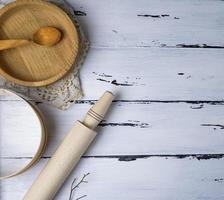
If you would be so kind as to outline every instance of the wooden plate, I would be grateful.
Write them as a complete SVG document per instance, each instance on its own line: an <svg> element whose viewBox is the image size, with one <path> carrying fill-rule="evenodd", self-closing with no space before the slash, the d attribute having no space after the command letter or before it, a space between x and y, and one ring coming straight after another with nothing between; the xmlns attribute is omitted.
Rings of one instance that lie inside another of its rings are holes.
<svg viewBox="0 0 224 200"><path fill-rule="evenodd" d="M20 0L15 2L14 2L7 5L0 10L0 39L31 39L34 32L35 32L41 27L50 26L55 27L61 30L63 35L61 41L53 47L47 47L41 46L33 43L28 45L11 49L0 51L0 74L8 80L21 85L35 87L51 84L59 79L68 72L74 62L78 52L78 33L72 21L63 10L50 3L39 0Z"/></svg>

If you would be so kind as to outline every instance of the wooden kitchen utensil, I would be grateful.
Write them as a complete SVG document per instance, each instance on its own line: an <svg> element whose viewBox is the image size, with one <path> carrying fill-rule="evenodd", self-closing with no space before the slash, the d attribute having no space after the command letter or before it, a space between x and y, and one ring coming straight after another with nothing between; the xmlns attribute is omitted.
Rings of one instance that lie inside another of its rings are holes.
<svg viewBox="0 0 224 200"><path fill-rule="evenodd" d="M30 40L23 39L17 40L9 39L11 40L0 40L0 50L4 50L12 48L14 48L25 45L30 44L33 42L36 44L38 44L44 46L51 46L55 45L59 42L61 38L61 31L53 27L41 27L40 29L36 31L33 35L33 38Z"/></svg>
<svg viewBox="0 0 224 200"><path fill-rule="evenodd" d="M35 32L42 27L50 26L61 30L62 34L62 40L56 45L51 47L41 46L34 43L12 49L5 50L0 52L0 75L11 81L24 86L36 87L48 85L63 77L69 70L75 61L78 51L79 44L77 31L74 24L65 12L53 4L39 0L20 0L8 4L0 10L0 40L15 39L31 39L34 32Z"/></svg>
<svg viewBox="0 0 224 200"><path fill-rule="evenodd" d="M41 172L31 187L26 194L23 200L52 200L57 192L73 169L78 163L81 157L87 149L97 134L94 130L97 126L103 119L107 112L115 96L110 92L106 91L103 95L90 110L89 110L84 119L83 122L77 121L72 128L56 151Z"/></svg>
<svg viewBox="0 0 224 200"><path fill-rule="evenodd" d="M10 171L4 172L1 167L0 170L0 180L8 178L13 177L22 173L29 169L31 167L39 160L45 149L47 141L47 133L43 118L40 112L37 107L31 104L23 98L23 97L12 91L4 88L0 88L0 95L1 97L8 96L8 97L20 102L20 106L24 109L25 114L30 118L29 122L32 122L32 125L27 124L27 127L23 126L21 131L18 123L17 125L16 125L17 129L15 129L15 134L14 131L13 131L6 135L5 136L10 138L7 139L11 141L9 145L6 140L7 145L4 147L9 149L13 147L12 144L15 144L15 140L17 140L17 137L21 137L20 133L22 132L23 136L25 136L24 138L24 147L26 147L26 142L25 142L27 139L31 139L33 143L32 144L34 149L32 149L32 153L30 155L32 158L23 164L23 165L16 169L12 169L14 170L9 172ZM14 118L18 116L16 115L12 115L14 116L9 119L5 120L4 118L0 116L1 131L0 136L1 134L1 146L5 146L4 142L5 142L4 138L4 122L5 122L7 126L7 120L10 120L12 126L16 124L13 123L15 123L19 121ZM30 126L34 128L34 129L31 134L29 126L30 128ZM13 168L13 162L11 167L7 165L7 168ZM0 163L4 165L4 158ZM25 122L20 122L21 127L24 123ZM37 140L33 140L34 135ZM3 151L1 153L2 155L4 151L3 147ZM17 136L15 137L11 137L9 136ZM2 111L4 115L4 110ZM4 102L6 101L2 101L2 103ZM10 129L10 127L7 128ZM19 112L20 108L18 111Z"/></svg>

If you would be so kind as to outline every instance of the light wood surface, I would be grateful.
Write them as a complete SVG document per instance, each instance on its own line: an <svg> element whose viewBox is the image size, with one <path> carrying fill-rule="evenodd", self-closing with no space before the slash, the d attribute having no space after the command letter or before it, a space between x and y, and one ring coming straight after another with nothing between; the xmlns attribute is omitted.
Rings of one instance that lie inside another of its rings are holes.
<svg viewBox="0 0 224 200"><path fill-rule="evenodd" d="M50 47L39 46L33 43L29 45L18 47L14 49L5 50L0 52L0 74L9 80L17 83L21 85L36 87L46 85L56 81L61 78L68 72L75 60L78 50L78 37L77 32L73 23L67 15L60 9L54 5L43 1L38 0L34 1L30 0L21 0L9 4L0 10L0 18L1 24L0 35L0 39L32 39L34 33L41 27L51 26L60 29L63 35L61 40L57 45Z"/></svg>
<svg viewBox="0 0 224 200"><path fill-rule="evenodd" d="M35 168L20 176L0 183L0 194L1 200L16 200L21 199L52 154L61 142L66 133L77 119L81 119L92 104L101 94L105 90L112 90L117 91L118 95L112 106L111 111L99 129L100 133L96 141L91 147L57 196L58 200L69 198L72 181L77 178L75 185L80 181L84 174L90 173L85 180L89 183L83 183L74 190L73 198L69 200L75 200L82 196L82 200L111 200L118 199L164 200L171 199L196 200L200 199L219 200L224 200L224 156L224 131L223 127L224 109L224 81L223 74L224 52L222 47L224 43L224 17L223 13L224 2L216 0L184 0L180 1L174 0L161 1L149 0L101 0L97 1L87 0L68 0L74 7L81 25L90 40L91 47L81 71L81 79L85 96L67 111L63 112L37 102L45 117L50 132L49 145L44 156ZM25 149L19 149L16 154L9 150L4 160L19 164L29 158L30 154L26 153ZM171 16L158 18L136 16L138 14L158 15L167 14ZM13 100L4 99L12 109L20 103ZM27 120L26 115L20 115L21 120Z"/></svg>
<svg viewBox="0 0 224 200"><path fill-rule="evenodd" d="M180 1L170 0L165 2L161 0L155 1L138 0L138 3L128 0L100 0L96 1L84 0L69 0L70 4L75 7L77 15L82 26L90 39L92 47L100 48L147 48L154 47L185 48L190 47L195 48L199 47L210 48L219 48L224 47L224 34L223 25L224 17L222 14L224 9L224 5L222 1L216 0L213 2L209 0L203 0L203 4L198 0L184 0Z"/></svg>
<svg viewBox="0 0 224 200"><path fill-rule="evenodd" d="M122 200L126 199L131 200L136 200L140 199L145 200L153 199L157 200L178 199L184 200L195 199L223 200L223 173L224 159L215 159L201 160L191 157L184 158L168 157L153 157L138 159L131 161L121 161L117 158L111 158L82 158L80 163L77 168L73 172L61 190L57 195L55 200L60 200L64 199L69 200L76 200L84 195L83 199L90 200L96 200L115 199ZM40 169L44 167L48 159L42 159L38 166L21 176L10 179L1 184L2 198L4 200L18 200L22 199L27 189L38 174ZM85 174L88 174L82 183L73 192L72 198L69 199L72 182L77 179L72 186L76 186L81 180ZM17 161L21 163L27 160L24 158ZM11 160L6 158L6 160L10 165Z"/></svg>

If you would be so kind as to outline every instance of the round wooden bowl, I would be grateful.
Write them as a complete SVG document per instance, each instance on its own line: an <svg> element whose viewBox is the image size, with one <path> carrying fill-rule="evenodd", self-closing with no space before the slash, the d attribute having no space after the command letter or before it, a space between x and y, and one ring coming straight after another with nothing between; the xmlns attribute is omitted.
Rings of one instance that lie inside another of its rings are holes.
<svg viewBox="0 0 224 200"><path fill-rule="evenodd" d="M0 51L0 75L11 81L24 86L36 87L48 85L63 77L69 70L75 61L78 51L79 44L77 31L74 24L69 17L63 10L52 4L41 0L20 0L8 4L0 10L0 39L32 39L33 33L42 27L51 26L59 29L62 33L62 38L59 43L51 47L40 46L34 43L12 49Z"/></svg>

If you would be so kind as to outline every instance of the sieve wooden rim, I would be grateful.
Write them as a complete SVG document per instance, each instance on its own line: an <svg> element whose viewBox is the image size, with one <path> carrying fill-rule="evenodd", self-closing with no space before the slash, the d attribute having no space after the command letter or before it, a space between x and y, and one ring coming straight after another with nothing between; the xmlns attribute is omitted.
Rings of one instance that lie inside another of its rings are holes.
<svg viewBox="0 0 224 200"><path fill-rule="evenodd" d="M45 149L47 142L47 132L46 127L44 123L42 114L41 113L38 108L29 102L23 97L20 95L16 93L11 90L3 88L0 88L0 96L6 94L12 95L15 96L22 101L32 109L34 115L36 115L40 124L41 128L40 141L38 147L33 156L31 160L20 169L14 172L4 176L0 176L0 180L1 180L16 176L26 171L34 165L41 157Z"/></svg>

